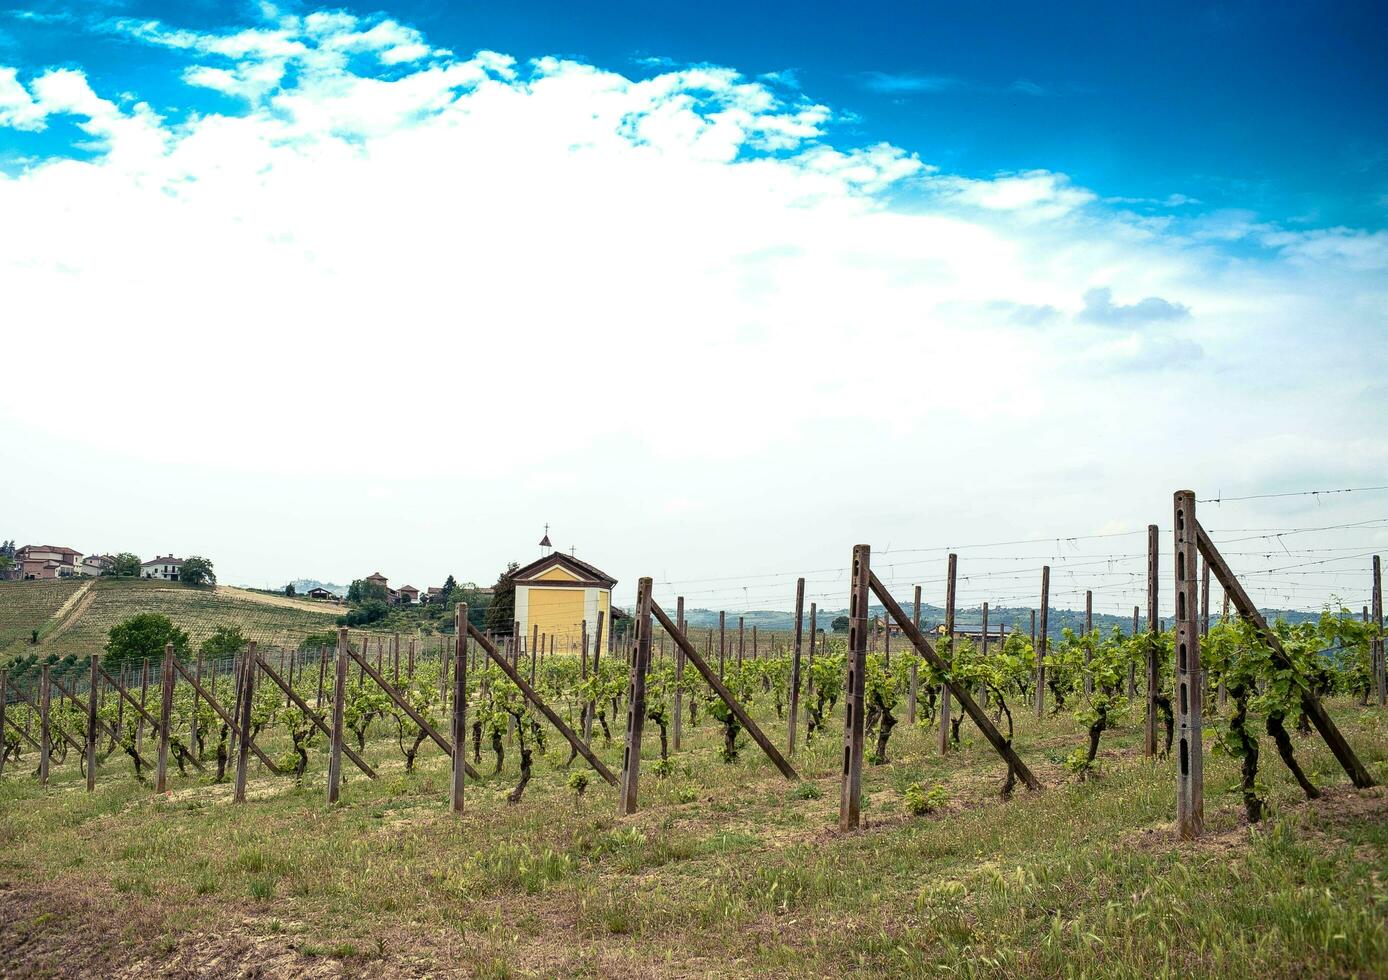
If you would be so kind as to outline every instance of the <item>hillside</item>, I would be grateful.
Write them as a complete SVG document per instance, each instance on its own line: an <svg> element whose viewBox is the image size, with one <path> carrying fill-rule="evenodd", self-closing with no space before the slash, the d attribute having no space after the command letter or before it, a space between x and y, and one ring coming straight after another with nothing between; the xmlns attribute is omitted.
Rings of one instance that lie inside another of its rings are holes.
<svg viewBox="0 0 1388 980"><path fill-rule="evenodd" d="M265 646L296 645L306 634L333 629L340 609L280 596L266 595L229 587L206 589L170 582L105 578L97 579L0 583L0 657L32 652L81 655L103 650L110 628L137 613L154 612L168 616L177 627L187 632L194 647L221 625L237 626L250 638ZM33 629L41 631L37 651L27 643Z"/></svg>

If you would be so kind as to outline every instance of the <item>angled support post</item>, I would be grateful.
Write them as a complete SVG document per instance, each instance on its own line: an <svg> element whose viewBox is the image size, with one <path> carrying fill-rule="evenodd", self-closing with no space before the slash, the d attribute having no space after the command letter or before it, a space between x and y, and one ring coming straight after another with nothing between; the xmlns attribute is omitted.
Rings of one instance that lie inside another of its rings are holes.
<svg viewBox="0 0 1388 980"><path fill-rule="evenodd" d="M293 690L293 686L262 658L259 659L259 667L285 694L288 702L295 706L321 731L330 739L332 734L330 728L319 713L309 708L306 702ZM376 772L351 748L350 744L344 742L341 749L365 775L373 779L377 777Z"/></svg>
<svg viewBox="0 0 1388 980"><path fill-rule="evenodd" d="M904 611L873 573L869 573L872 591L884 605L888 614L896 620L921 656L943 675L957 702L1013 772L1029 789L1038 790L1042 786L1018 755L1009 740L1005 739L966 689L950 676L948 666L925 637L906 616Z"/></svg>
<svg viewBox="0 0 1388 980"><path fill-rule="evenodd" d="M652 598L651 611L654 618L667 630L683 652L688 662L691 663L739 721L743 728L787 779L799 780L799 775L780 753L691 643L683 631L678 630L659 604Z"/></svg>
<svg viewBox="0 0 1388 980"><path fill-rule="evenodd" d="M612 786L618 786L618 778L592 751L589 747L538 694L520 674L515 667L477 628L468 623L467 630L470 638L478 643L487 655L520 690L525 698L541 712L579 754ZM477 775L469 771L470 778L479 779Z"/></svg>
<svg viewBox="0 0 1388 980"><path fill-rule="evenodd" d="M1357 789L1377 785L1343 736L1305 678L1300 676L1277 636L1271 629L1203 528L1196 523L1195 527L1199 549L1241 616L1252 624L1271 651L1278 666L1292 672L1300 689L1301 706Z"/></svg>

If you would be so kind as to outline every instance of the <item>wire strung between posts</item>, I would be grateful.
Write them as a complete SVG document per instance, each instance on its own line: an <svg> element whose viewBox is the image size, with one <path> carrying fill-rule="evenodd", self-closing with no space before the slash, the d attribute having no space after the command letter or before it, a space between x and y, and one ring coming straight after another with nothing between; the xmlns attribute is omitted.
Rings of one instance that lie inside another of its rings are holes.
<svg viewBox="0 0 1388 980"><path fill-rule="evenodd" d="M1197 499L1196 503L1213 503L1217 504L1240 501L1278 498L1300 496L1311 496L1318 497L1324 495L1384 491L1388 491L1388 486L1299 491L1275 492L1232 497L1217 496L1212 498Z"/></svg>

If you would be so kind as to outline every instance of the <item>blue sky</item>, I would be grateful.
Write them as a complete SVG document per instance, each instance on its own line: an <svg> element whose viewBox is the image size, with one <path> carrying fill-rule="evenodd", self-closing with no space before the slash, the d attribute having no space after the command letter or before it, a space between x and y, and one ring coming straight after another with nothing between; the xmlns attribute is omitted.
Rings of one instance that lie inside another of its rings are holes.
<svg viewBox="0 0 1388 980"><path fill-rule="evenodd" d="M460 53L486 47L524 58L561 54L633 75L649 75L670 64L713 63L754 75L786 72L812 99L830 104L845 117L834 124L839 145L891 141L948 170L972 176L1042 167L1063 172L1105 197L1174 201L1194 197L1204 208L1241 208L1278 222L1382 228L1388 213L1388 60L1382 56L1388 10L1374 3L972 4L911 3L821 4L478 3L420 3L401 0L386 12ZM0 61L33 69L80 62L94 80L135 89L163 109L224 108L224 101L211 93L192 103L177 81L178 57L88 29L91 21L107 17L157 18L191 29L219 29L254 16L230 4L107 2L97 4L37 3L24 9L53 19L0 18ZM41 136L0 131L0 148L15 156L56 149L72 130L59 125ZM378 5L346 4L362 16L381 11Z"/></svg>
<svg viewBox="0 0 1388 980"><path fill-rule="evenodd" d="M394 581L490 580L507 560L531 557L538 527L633 587L638 574L681 582L840 568L854 543L916 554L889 568L893 585L940 581L942 544L1039 539L1027 555L963 554L963 603L1025 601L1034 585L979 570L1054 558L1056 600L1073 606L1091 586L1103 612L1142 602L1141 551L1110 553L1067 575L1059 566L1169 517L1173 489L1209 496L1388 484L1388 243L1382 67L1367 49L1385 34L1373 8L1032 6L1014 8L473 5L392 3L374 7L106 3L37 5L0 17L0 335L16 376L63 379L63 398L0 385L0 458L21 459L45 481L0 481L0 536L104 552L208 554L226 581L270 586L301 577L343 582L379 568ZM1344 564L1250 580L1265 604L1309 608L1363 591L1363 553L1388 548L1383 496L1261 498L1220 508L1218 530L1346 526L1296 539ZM698 604L737 609L784 602L791 591L775 576L771 599L737 583L701 590ZM1270 538L1234 556L1251 575L1284 559ZM844 584L829 576L813 598L840 604Z"/></svg>

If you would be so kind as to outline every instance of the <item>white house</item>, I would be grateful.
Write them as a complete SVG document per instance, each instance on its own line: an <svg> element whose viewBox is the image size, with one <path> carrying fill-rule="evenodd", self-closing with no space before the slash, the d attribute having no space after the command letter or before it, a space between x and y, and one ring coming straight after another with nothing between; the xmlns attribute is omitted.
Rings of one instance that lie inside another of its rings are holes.
<svg viewBox="0 0 1388 980"><path fill-rule="evenodd" d="M169 581L177 581L183 560L170 556L163 556L141 563L141 577L148 579L157 579Z"/></svg>

